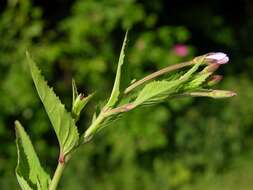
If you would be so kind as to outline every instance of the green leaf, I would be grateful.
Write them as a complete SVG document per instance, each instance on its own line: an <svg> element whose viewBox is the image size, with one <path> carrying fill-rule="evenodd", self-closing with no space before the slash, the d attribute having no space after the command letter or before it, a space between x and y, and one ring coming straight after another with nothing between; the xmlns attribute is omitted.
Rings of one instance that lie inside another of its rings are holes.
<svg viewBox="0 0 253 190"><path fill-rule="evenodd" d="M52 88L50 88L33 60L31 58L28 52L27 53L27 57L32 77L37 90L39 96L43 104L51 122L55 131L60 145L60 149L61 153L65 156L68 153L77 145L79 138L77 127L75 126L75 122L70 113L66 111L65 106L61 103L60 99L56 96Z"/></svg>
<svg viewBox="0 0 253 190"><path fill-rule="evenodd" d="M49 176L44 170L41 166L40 162L37 156L29 137L21 125L18 121L15 122L16 136L16 141L18 156L18 163L16 169L16 173L17 179L22 189L23 190L27 190L34 189L34 187L38 187L36 189L47 190L50 182L51 181Z"/></svg>
<svg viewBox="0 0 253 190"><path fill-rule="evenodd" d="M72 113L71 111L72 115L72 116L75 120L76 121L78 120L81 112L84 108L86 105L94 95L96 93L93 93L89 95L86 98L81 92L78 96L78 93L75 81L74 80L73 78L72 81Z"/></svg>
<svg viewBox="0 0 253 190"><path fill-rule="evenodd" d="M201 86L207 79L212 73L202 73L204 74L199 74L194 77L193 80L190 81L184 89L187 90L191 90L201 88Z"/></svg>
<svg viewBox="0 0 253 190"><path fill-rule="evenodd" d="M203 85L205 81L209 78L218 67L214 64L209 64L211 65L208 65L200 72L194 76L193 76L191 80L184 88L184 90L195 90L203 87L200 85Z"/></svg>
<svg viewBox="0 0 253 190"><path fill-rule="evenodd" d="M22 177L16 173L17 179L20 186L22 190L33 190L28 184L28 182Z"/></svg>
<svg viewBox="0 0 253 190"><path fill-rule="evenodd" d="M80 113L84 108L86 105L94 95L94 93L91 94L86 97L82 97L84 96L81 94L78 96L74 102L74 103L72 107L72 114L74 118L78 119L80 115Z"/></svg>
<svg viewBox="0 0 253 190"><path fill-rule="evenodd" d="M148 84L142 89L137 97L133 103L135 107L136 106L143 104L150 104L159 102L165 99L170 95L178 92L178 90L182 87L184 83L190 79L194 72L196 72L198 68L201 64L201 62L195 64L192 68L178 79L177 80L167 81L166 80L160 81L155 81L151 82Z"/></svg>
<svg viewBox="0 0 253 190"><path fill-rule="evenodd" d="M106 107L112 107L117 103L119 95L120 95L120 87L121 73L121 69L124 62L125 53L124 53L127 40L128 32L128 30L125 35L125 36L121 50L119 59L118 64L116 76L112 92L111 91L111 95L109 101L107 103Z"/></svg>
<svg viewBox="0 0 253 190"><path fill-rule="evenodd" d="M75 81L76 80L72 79L72 106L73 106L75 101L78 96L78 93Z"/></svg>
<svg viewBox="0 0 253 190"><path fill-rule="evenodd" d="M95 111L92 118L92 123L96 120L97 116Z"/></svg>
<svg viewBox="0 0 253 190"><path fill-rule="evenodd" d="M149 104L162 101L164 99L172 93L175 92L177 92L177 88L179 88L180 82L178 81L170 81L170 82L163 80L165 81L154 81L146 85L143 89L139 94L135 101L132 103L136 106L143 104Z"/></svg>

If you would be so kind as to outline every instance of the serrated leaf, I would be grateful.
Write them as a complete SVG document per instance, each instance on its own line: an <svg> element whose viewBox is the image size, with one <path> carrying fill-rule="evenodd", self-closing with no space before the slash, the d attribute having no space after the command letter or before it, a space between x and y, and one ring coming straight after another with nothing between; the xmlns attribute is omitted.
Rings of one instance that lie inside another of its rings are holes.
<svg viewBox="0 0 253 190"><path fill-rule="evenodd" d="M119 59L117 69L116 77L114 83L113 89L112 90L111 95L108 102L107 101L106 107L112 107L117 103L119 95L120 95L120 87L121 73L121 69L124 62L125 53L124 53L126 45L127 40L128 30L125 35L125 36L121 50Z"/></svg>
<svg viewBox="0 0 253 190"><path fill-rule="evenodd" d="M149 104L154 102L158 102L166 98L170 93L175 92L176 92L176 88L179 88L180 82L178 81L170 81L170 82L163 80L165 81L154 81L146 85L143 89L139 94L135 101L132 103L136 106L143 104Z"/></svg>
<svg viewBox="0 0 253 190"><path fill-rule="evenodd" d="M66 111L65 106L61 103L60 99L56 96L52 88L50 88L44 78L41 74L41 72L38 68L35 63L31 58L28 52L27 53L27 57L32 77L37 90L39 96L44 106L47 113L52 124L58 139L60 146L60 150L63 155L65 155L71 151L77 144L79 139L79 136L78 131L73 118L72 118L70 113Z"/></svg>
<svg viewBox="0 0 253 190"><path fill-rule="evenodd" d="M27 190L34 189L34 187L38 187L36 189L47 190L50 182L51 181L49 176L44 170L41 166L40 162L37 156L30 139L28 135L26 133L24 129L18 121L15 122L16 136L16 141L18 156L18 163L16 169L16 175L19 183L22 189L23 190Z"/></svg>
<svg viewBox="0 0 253 190"><path fill-rule="evenodd" d="M151 82L148 84L142 89L137 97L133 103L136 106L143 104L150 104L159 102L163 100L173 93L177 93L177 92L187 80L189 80L193 73L197 71L198 67L201 65L201 61L200 63L195 64L192 68L178 79L177 80L167 81L166 80L160 81L155 81Z"/></svg>

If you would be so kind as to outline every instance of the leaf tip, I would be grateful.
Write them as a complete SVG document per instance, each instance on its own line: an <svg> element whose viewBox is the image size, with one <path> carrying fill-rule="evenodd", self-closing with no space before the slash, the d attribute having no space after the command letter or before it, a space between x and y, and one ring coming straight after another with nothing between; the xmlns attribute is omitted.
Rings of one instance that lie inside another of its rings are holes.
<svg viewBox="0 0 253 190"><path fill-rule="evenodd" d="M15 128L16 138L19 138L22 133L23 129L24 130L21 124L18 120L15 120L14 125L15 123Z"/></svg>
<svg viewBox="0 0 253 190"><path fill-rule="evenodd" d="M21 123L17 120L15 120L14 123L15 125L19 125Z"/></svg>
<svg viewBox="0 0 253 190"><path fill-rule="evenodd" d="M31 60L31 56L28 50L26 50L25 55L26 53L26 58L29 60Z"/></svg>
<svg viewBox="0 0 253 190"><path fill-rule="evenodd" d="M16 132L21 126L21 123L17 120L14 121L15 127Z"/></svg>

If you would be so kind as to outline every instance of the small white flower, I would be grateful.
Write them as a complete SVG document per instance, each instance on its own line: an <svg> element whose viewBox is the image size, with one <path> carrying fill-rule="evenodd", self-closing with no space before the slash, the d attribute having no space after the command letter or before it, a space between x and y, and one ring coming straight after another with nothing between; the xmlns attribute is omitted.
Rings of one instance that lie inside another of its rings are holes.
<svg viewBox="0 0 253 190"><path fill-rule="evenodd" d="M229 57L224 53L220 52L215 52L217 53L211 53L207 54L207 56L205 58L206 61L212 63L221 64L225 64L229 61Z"/></svg>

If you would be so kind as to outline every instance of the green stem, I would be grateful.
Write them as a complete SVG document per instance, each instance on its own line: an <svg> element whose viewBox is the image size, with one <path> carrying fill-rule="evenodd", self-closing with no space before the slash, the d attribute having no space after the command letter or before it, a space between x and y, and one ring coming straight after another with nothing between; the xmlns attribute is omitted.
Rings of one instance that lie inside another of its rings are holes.
<svg viewBox="0 0 253 190"><path fill-rule="evenodd" d="M52 180L49 187L49 190L56 190L59 182L62 176L64 168L65 168L65 163L58 162L58 164Z"/></svg>
<svg viewBox="0 0 253 190"><path fill-rule="evenodd" d="M95 132L98 130L100 123L104 120L106 116L104 115L103 111L102 111L97 118L87 130L85 131L84 136L84 141L86 142L90 140Z"/></svg>

